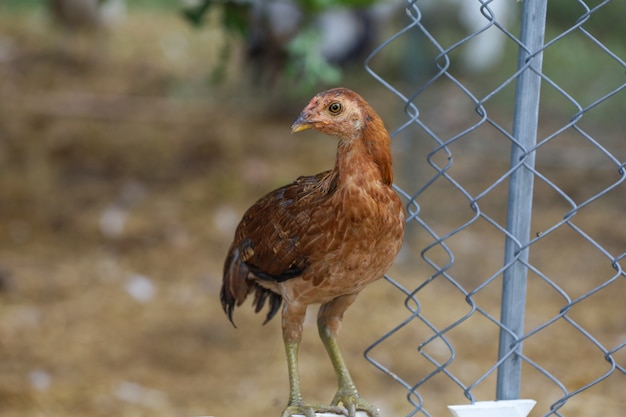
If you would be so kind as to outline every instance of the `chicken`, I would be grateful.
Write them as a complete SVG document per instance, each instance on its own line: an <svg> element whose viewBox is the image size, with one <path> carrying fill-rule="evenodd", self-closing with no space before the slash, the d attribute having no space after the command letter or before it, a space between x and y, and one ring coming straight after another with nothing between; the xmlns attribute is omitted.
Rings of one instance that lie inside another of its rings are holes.
<svg viewBox="0 0 626 417"><path fill-rule="evenodd" d="M372 417L378 416L378 410L360 397L340 352L336 339L344 313L364 287L382 277L395 258L403 242L405 213L402 203L392 188L390 137L379 116L361 96L345 88L336 88L317 94L304 109L291 127L292 132L314 129L335 137L338 141L336 162L333 169L316 175L299 177L292 183L271 192L263 197L247 210L237 228L224 265L223 284L220 295L223 308L233 325L233 309L241 305L249 294L254 294L253 305L257 313L268 303L269 309L265 322L269 321L282 306L282 330L287 359L290 389L289 403L281 416L300 414L311 417L317 412L328 412L354 416L357 410L364 411ZM338 390L330 405L311 404L302 400L298 367L298 352L306 310L310 304L320 304L317 321L320 337L327 350L338 380Z"/></svg>

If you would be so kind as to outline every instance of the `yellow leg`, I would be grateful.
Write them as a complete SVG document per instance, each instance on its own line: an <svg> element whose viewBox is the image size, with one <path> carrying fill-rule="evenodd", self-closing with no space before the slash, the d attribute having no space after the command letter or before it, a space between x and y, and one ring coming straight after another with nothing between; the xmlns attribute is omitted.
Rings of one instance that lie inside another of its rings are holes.
<svg viewBox="0 0 626 417"><path fill-rule="evenodd" d="M357 411L364 411L371 417L379 417L379 413L377 408L360 397L343 358L337 343L337 334L339 330L344 311L355 299L357 295L351 295L338 298L322 306L318 316L318 328L320 337L327 351L332 364L334 368L338 383L338 390L331 404L337 406L340 402L345 407L350 417L354 417Z"/></svg>
<svg viewBox="0 0 626 417"><path fill-rule="evenodd" d="M342 415L346 415L345 410L337 405L327 405L310 403L304 402L302 398L298 365L298 351L301 338L302 328L306 307L292 306L286 306L283 312L283 335L287 361L290 391L288 404L283 412L281 417L288 417L296 414L303 415L307 417L315 417L315 413L332 413Z"/></svg>

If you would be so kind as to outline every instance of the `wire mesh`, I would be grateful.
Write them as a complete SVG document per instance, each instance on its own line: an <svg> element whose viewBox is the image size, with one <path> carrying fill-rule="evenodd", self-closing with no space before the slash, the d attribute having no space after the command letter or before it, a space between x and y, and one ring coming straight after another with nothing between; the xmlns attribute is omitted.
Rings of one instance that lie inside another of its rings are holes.
<svg viewBox="0 0 626 417"><path fill-rule="evenodd" d="M614 41L617 20L609 18L625 10L616 0L560 2L568 18L548 6L545 26L546 1L470 0L458 2L407 1L408 24L371 53L365 64L367 71L402 102L405 118L392 134L397 147L403 147L396 189L407 202L408 222L404 271L385 278L402 296L407 315L365 351L365 358L406 390L407 415L442 415L445 404L523 397L539 401L534 412L544 416L619 416L626 405L622 392L626 382L626 329L622 297L626 294L624 259L626 255L626 149L624 120L626 79L625 49ZM444 5L480 14L473 27L440 32L431 8ZM406 50L408 83L392 83L377 72L377 63L400 43ZM476 54L489 48L501 51L502 61L484 77L464 69L477 67L463 60L467 58L490 61L493 57ZM512 273L517 284L507 295L507 281ZM391 360L389 350L403 362ZM515 221L527 225L515 230ZM525 76L535 83L523 83Z"/></svg>

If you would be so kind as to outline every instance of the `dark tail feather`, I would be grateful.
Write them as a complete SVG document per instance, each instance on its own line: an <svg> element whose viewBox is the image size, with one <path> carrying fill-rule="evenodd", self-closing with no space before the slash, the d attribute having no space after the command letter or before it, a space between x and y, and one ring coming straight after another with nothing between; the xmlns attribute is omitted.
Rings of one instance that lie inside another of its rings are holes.
<svg viewBox="0 0 626 417"><path fill-rule="evenodd" d="M255 307L255 313L259 313L261 311L265 304L267 298L269 294L269 291L259 286L256 287L255 298L253 304Z"/></svg>
<svg viewBox="0 0 626 417"><path fill-rule="evenodd" d="M226 291L226 287L222 286L220 293L220 298L223 309L232 325L236 328L237 327L233 319L233 314L235 303L234 297Z"/></svg>
<svg viewBox="0 0 626 417"><path fill-rule="evenodd" d="M241 305L245 300L249 292L252 290L250 281L247 279L249 271L245 264L240 260L239 251L236 247L230 251L225 261L223 277L223 283L220 294L221 303L224 311L233 325L236 326L233 320L233 313L235 306Z"/></svg>
<svg viewBox="0 0 626 417"><path fill-rule="evenodd" d="M268 322L274 317L280 308L282 303L282 297L279 295L275 293L271 292L269 296L270 296L270 299L269 303L270 309L263 324L265 325Z"/></svg>
<svg viewBox="0 0 626 417"><path fill-rule="evenodd" d="M279 295L267 289L257 285L256 288L255 298L253 304L255 307L255 313L259 313L263 308L269 296L269 310L265 320L262 324L265 324L271 320L275 316L279 309L282 303L282 297Z"/></svg>
<svg viewBox="0 0 626 417"><path fill-rule="evenodd" d="M274 292L259 285L253 280L248 278L250 271L247 265L241 261L238 249L232 249L226 259L224 267L223 284L220 293L220 298L223 309L233 326L236 327L233 318L233 313L236 306L240 306L251 292L255 292L253 303L256 313L261 311L269 298L269 311L263 324L266 323L274 317L280 308L282 301L282 297Z"/></svg>

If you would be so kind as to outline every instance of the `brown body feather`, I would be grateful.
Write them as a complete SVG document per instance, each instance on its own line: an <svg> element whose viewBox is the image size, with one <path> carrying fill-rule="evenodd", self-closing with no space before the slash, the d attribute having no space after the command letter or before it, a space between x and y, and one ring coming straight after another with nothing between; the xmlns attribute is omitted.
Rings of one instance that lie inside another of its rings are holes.
<svg viewBox="0 0 626 417"><path fill-rule="evenodd" d="M392 186L390 139L381 119L361 97L348 89L335 89L316 95L291 127L294 132L310 127L338 138L337 158L333 169L314 176L301 177L292 183L268 193L247 210L237 228L225 262L221 302L231 322L234 307L242 304L249 294L254 293L254 305L258 313L268 301L269 309L266 321L271 319L283 304L283 334L286 343L299 343L304 313L309 304L321 303L320 320L336 335L344 311L364 287L383 276L392 263L402 244L405 219L404 209Z"/></svg>

